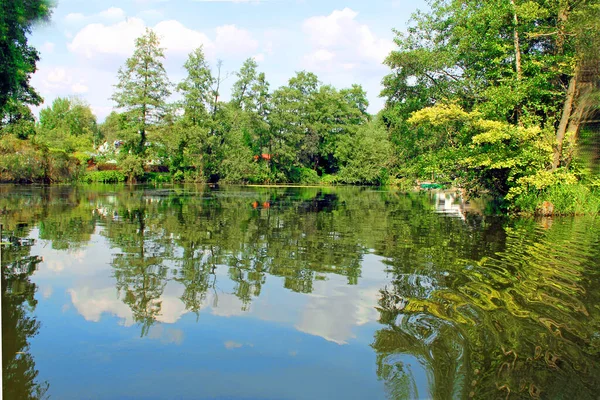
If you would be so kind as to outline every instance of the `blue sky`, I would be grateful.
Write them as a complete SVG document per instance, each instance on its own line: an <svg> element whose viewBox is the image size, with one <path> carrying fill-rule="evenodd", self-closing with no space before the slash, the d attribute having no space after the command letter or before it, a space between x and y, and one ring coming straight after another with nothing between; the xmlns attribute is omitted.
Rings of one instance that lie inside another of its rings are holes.
<svg viewBox="0 0 600 400"><path fill-rule="evenodd" d="M264 71L273 89L285 84L296 71L306 70L316 73L322 82L342 88L358 82L367 90L372 112L377 112L384 103L379 97L381 79L389 70L380 63L394 46L392 28L404 30L413 12L427 7L425 1L389 0L180 0L171 1L162 0L59 0L50 23L35 28L30 43L40 50L42 59L32 82L45 99L45 107L57 96L78 96L88 101L101 122L112 109L110 98L118 69L132 52L134 39L150 26L161 36L166 52L165 66L172 82L176 83L184 77L182 66L190 51L202 44L212 66L218 58L223 61L223 71L231 75L225 82L222 97L228 100L235 73L247 57L254 57L258 62L260 71Z"/></svg>

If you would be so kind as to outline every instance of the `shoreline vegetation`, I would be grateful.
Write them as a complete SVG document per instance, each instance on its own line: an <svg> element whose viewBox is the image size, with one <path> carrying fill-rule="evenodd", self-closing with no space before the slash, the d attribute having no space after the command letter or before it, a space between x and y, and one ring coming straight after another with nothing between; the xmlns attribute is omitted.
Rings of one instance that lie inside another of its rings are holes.
<svg viewBox="0 0 600 400"><path fill-rule="evenodd" d="M222 83L229 75L220 61L210 66L201 47L190 53L184 67L188 75L180 82L171 83L163 65L165 55L158 36L150 28L136 40L134 52L118 71L113 97L115 110L100 124L87 103L78 97L56 98L34 118L29 106L42 104L42 99L29 82L40 53L26 42L36 23L51 18L51 3L44 0L24 2L9 0L0 15L0 52L5 61L0 66L0 182L23 183L213 183L257 186L286 184L299 186L367 185L410 190L422 181L457 188L465 199L488 195L503 214L576 215L600 213L600 54L600 3L590 0L576 2L451 0L430 2L430 10L416 13L406 31L394 31L396 47L383 62L391 71L382 81L385 108L375 115L369 114L366 92L357 84L341 89L322 83L313 72L298 71L285 86L273 90L255 59L247 59L235 75L230 101L222 101ZM176 92L180 101L169 101Z"/></svg>

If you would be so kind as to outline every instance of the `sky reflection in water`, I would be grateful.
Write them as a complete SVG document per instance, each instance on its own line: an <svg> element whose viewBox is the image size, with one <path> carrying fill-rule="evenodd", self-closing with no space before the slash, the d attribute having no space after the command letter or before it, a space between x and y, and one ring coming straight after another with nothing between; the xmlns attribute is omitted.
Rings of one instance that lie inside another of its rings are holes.
<svg viewBox="0 0 600 400"><path fill-rule="evenodd" d="M3 344L16 368L4 368L5 395L41 397L35 390L47 382L51 398L270 398L274 399L355 398L505 398L508 393L513 398L594 398L598 390L600 334L598 288L599 222L592 218L548 220L502 220L464 213L447 195L406 195L356 188L322 189L280 189L124 188L103 186L95 188L0 188L4 238L14 244L3 247ZM27 317L39 322L39 329L22 330ZM19 367L23 352L33 361ZM18 237L35 239L31 242L17 242ZM30 256L39 256L43 261L30 262ZM34 265L29 272L23 270L22 265ZM22 346L22 336L31 346Z"/></svg>

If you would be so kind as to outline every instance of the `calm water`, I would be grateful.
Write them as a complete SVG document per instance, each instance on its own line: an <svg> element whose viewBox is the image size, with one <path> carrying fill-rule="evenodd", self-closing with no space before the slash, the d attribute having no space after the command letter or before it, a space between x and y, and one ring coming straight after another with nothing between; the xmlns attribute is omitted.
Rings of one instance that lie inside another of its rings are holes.
<svg viewBox="0 0 600 400"><path fill-rule="evenodd" d="M533 398L556 399L598 399L600 389L600 217L533 220L499 219L464 213L445 196L430 193L407 195L356 188L308 189L89 187L16 187L0 186L0 219L4 226L2 253L2 340L4 398L103 399L406 399Z"/></svg>

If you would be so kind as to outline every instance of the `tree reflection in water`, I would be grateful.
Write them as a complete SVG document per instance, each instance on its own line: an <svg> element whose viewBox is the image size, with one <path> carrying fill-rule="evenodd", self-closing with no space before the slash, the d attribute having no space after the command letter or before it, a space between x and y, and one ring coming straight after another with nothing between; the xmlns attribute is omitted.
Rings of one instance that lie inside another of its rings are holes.
<svg viewBox="0 0 600 400"><path fill-rule="evenodd" d="M119 297L130 309L144 337L161 316L163 294L170 281L184 286L180 300L187 311L199 314L209 300L215 308L223 287L229 285L244 311L249 311L268 280L276 277L289 292L312 294L316 283L339 275L350 285L360 284L367 253L382 257L389 277L376 305L380 320L371 346L376 353L377 375L384 383L390 398L596 398L600 385L600 296L597 261L600 257L600 221L593 218L568 218L548 221L488 218L462 211L457 219L435 213L440 199L428 194L407 195L356 188L320 189L233 189L180 188L166 189L102 186L95 188L46 188L27 191L0 187L0 207L6 227L24 238L29 234L28 228L18 228L17 222L39 227L39 237L51 241L53 248L70 250L84 247L95 231L104 236L112 248L112 271ZM13 389L39 397L47 386L35 384L35 366L27 351L27 338L37 333L38 325L24 305L35 307L34 286L28 279L39 259L28 254L30 246L13 244L3 254L3 304L4 332L13 332L14 341L5 357L20 368L5 369L3 373L20 374L23 384ZM444 201L444 213L456 208ZM426 371L424 378L416 373L419 368Z"/></svg>
<svg viewBox="0 0 600 400"><path fill-rule="evenodd" d="M38 334L40 324L32 315L38 302L33 298L37 287L30 280L31 275L35 272L37 266L42 260L38 257L30 254L30 250L33 244L32 240L24 239L27 235L27 226L21 224L13 231L3 231L1 257L2 316L2 373L3 385L2 394L5 399L44 399L50 385L46 382L41 383L37 381L38 372L36 368L34 359L30 353L29 342L32 337Z"/></svg>

